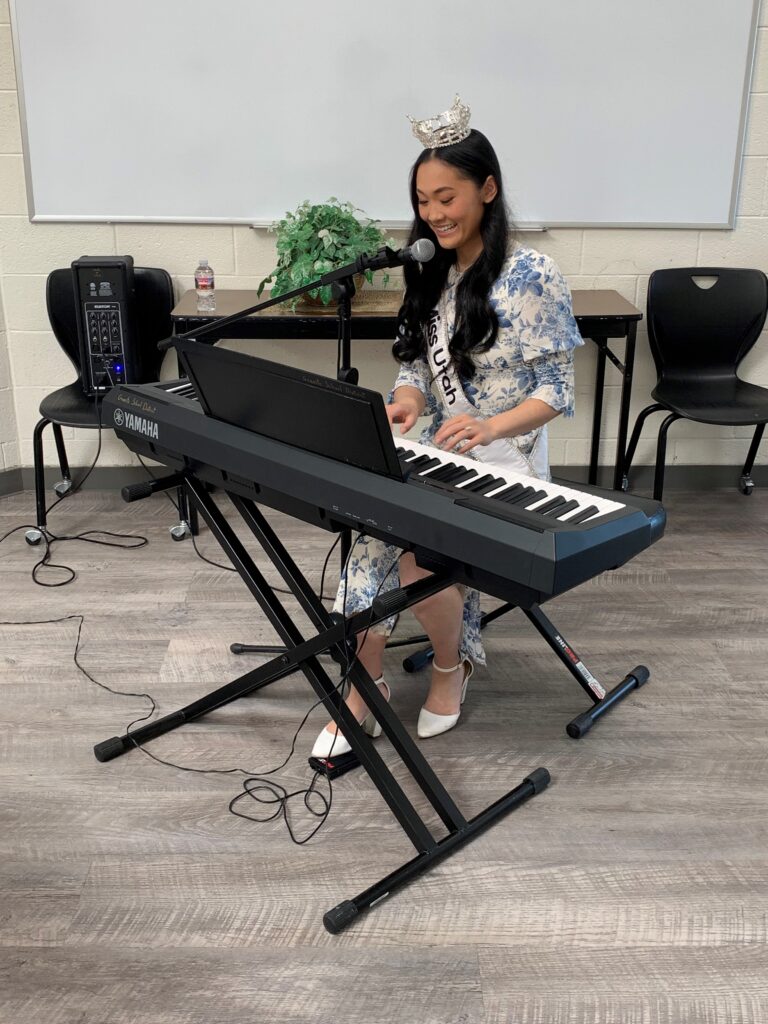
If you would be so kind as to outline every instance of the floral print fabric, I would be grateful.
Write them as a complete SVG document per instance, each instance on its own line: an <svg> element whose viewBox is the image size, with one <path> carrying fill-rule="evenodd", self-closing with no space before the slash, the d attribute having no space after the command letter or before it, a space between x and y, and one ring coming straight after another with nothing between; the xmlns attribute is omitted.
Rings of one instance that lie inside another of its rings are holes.
<svg viewBox="0 0 768 1024"><path fill-rule="evenodd" d="M568 417L574 414L573 349L583 343L572 310L570 292L554 260L528 247L514 244L489 297L500 323L496 342L487 352L474 355L477 372L472 380L461 380L468 401L477 408L479 416L490 417L513 408L528 398L538 398ZM341 580L334 609L348 615L368 608L375 597L399 586L397 563L401 550L383 541L361 536L356 540L349 556L346 582ZM433 417L418 439L429 444L447 415L432 389L427 361L421 358L400 368L393 390L404 385L418 388L427 398L426 410ZM465 590L464 623L461 654L482 665L486 662L480 635L480 597L477 591ZM452 336L455 321L458 275L454 268L448 276L444 298L448 333ZM524 455L532 452L539 430L516 437ZM372 628L388 635L396 623L394 617Z"/></svg>
<svg viewBox="0 0 768 1024"><path fill-rule="evenodd" d="M574 413L573 349L583 344L573 313L570 292L557 266L551 258L528 247L514 246L488 296L500 323L496 342L488 351L473 356L477 369L473 380L461 380L467 398L482 417L491 417L515 407L528 398L538 398L568 417ZM419 359L401 367L393 389L404 385L418 388L427 397L427 411L435 416L419 438L429 444L447 415L432 390L427 360ZM448 277L445 305L450 339L455 324L457 275L454 269ZM516 437L524 454L529 455L538 434L537 430Z"/></svg>

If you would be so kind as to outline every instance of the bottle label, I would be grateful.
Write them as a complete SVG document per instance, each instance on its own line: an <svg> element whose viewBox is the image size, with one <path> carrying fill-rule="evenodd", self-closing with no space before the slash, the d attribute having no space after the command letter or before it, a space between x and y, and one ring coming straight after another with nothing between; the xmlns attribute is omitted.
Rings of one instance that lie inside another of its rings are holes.
<svg viewBox="0 0 768 1024"><path fill-rule="evenodd" d="M206 275L204 276L200 275L195 277L195 285L197 290L206 290L213 289L214 285L214 280L212 275Z"/></svg>

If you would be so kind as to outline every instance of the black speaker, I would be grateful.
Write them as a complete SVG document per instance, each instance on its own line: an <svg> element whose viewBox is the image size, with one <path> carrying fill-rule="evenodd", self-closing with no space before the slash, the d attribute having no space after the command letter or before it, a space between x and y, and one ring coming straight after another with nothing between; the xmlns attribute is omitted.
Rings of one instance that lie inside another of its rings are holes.
<svg viewBox="0 0 768 1024"><path fill-rule="evenodd" d="M137 332L136 294L132 256L82 256L71 264L72 270L81 358L81 376L84 392L89 395L101 394L120 383L139 383L147 379Z"/></svg>

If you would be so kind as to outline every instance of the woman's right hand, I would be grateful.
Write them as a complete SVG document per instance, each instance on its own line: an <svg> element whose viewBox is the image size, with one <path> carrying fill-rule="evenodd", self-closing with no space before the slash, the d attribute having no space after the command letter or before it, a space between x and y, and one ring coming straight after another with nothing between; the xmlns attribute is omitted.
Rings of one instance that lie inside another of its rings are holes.
<svg viewBox="0 0 768 1024"><path fill-rule="evenodd" d="M415 425L420 413L416 403L396 401L385 406L386 411L391 427L396 424L400 424L400 433L404 435Z"/></svg>

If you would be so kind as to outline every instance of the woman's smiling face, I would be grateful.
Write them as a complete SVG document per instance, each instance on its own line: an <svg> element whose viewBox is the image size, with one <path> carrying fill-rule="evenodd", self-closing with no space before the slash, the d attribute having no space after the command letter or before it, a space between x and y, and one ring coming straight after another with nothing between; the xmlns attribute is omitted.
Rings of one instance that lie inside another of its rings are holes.
<svg viewBox="0 0 768 1024"><path fill-rule="evenodd" d="M480 229L486 204L495 197L497 190L495 180L490 176L480 188L474 181L461 175L454 167L435 157L420 164L416 176L416 190L420 217L431 227L441 247L456 250L461 262L469 262L482 252L482 241ZM462 256L472 257L462 261Z"/></svg>

